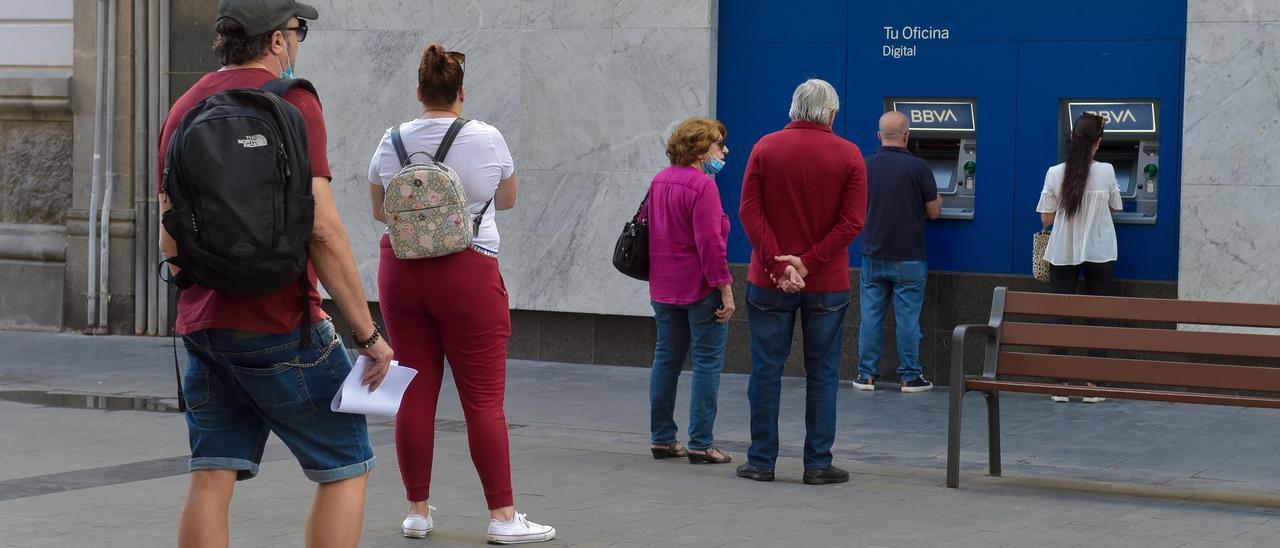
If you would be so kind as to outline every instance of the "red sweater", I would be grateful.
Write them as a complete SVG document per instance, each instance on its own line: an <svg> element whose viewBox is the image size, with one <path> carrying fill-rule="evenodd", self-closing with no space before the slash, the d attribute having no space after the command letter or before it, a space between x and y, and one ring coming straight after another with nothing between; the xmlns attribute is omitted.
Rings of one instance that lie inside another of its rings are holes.
<svg viewBox="0 0 1280 548"><path fill-rule="evenodd" d="M824 292L850 289L848 248L862 229L866 213L867 183L865 163L857 146L833 133L828 125L795 120L783 129L765 136L753 147L745 173L741 195L740 220L753 249L748 275L748 282L762 287L776 288L769 275L781 278L787 264L772 260L777 255L794 255L800 257L808 271L805 292Z"/></svg>

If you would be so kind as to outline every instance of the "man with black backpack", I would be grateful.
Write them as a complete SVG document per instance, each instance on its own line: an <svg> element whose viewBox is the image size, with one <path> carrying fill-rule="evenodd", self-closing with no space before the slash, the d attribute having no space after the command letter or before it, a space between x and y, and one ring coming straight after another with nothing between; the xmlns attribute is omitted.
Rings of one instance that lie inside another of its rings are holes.
<svg viewBox="0 0 1280 548"><path fill-rule="evenodd" d="M175 332L183 336L189 364L181 380L191 449L191 484L179 527L179 546L228 546L228 509L235 481L256 476L268 435L273 432L291 450L308 478L319 483L305 533L307 546L357 546L361 530L367 477L375 462L364 416L331 412L328 404L353 366L329 318L324 314L315 284L318 276L353 329L352 338L371 363L362 381L373 389L381 382L394 355L371 318L349 244L330 189L324 120L314 88L304 80L292 79L299 44L306 39L307 20L319 17L314 7L288 0L220 0L214 49L223 69L206 75L175 103L162 129L159 154L162 221L160 245L168 264L166 273L180 289Z"/></svg>

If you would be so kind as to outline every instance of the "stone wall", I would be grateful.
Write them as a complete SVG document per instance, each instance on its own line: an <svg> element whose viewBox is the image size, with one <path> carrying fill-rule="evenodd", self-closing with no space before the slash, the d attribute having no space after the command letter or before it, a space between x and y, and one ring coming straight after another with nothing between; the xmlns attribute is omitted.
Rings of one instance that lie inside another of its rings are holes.
<svg viewBox="0 0 1280 548"><path fill-rule="evenodd" d="M71 125L70 121L45 120L0 120L0 155L4 160L0 164L0 224L24 224L63 225L63 215L70 204L72 191L71 166L68 153L71 149Z"/></svg>
<svg viewBox="0 0 1280 548"><path fill-rule="evenodd" d="M1179 268L1179 298L1280 304L1280 226L1280 146L1280 11L1280 3L1273 0L1190 0L1188 17Z"/></svg>
<svg viewBox="0 0 1280 548"><path fill-rule="evenodd" d="M486 121L501 130L514 155L520 200L515 209L498 214L504 275L514 309L649 316L646 285L627 282L613 272L609 261L618 229L638 205L652 176L665 166L664 137L682 118L714 112L715 0L399 1L348 2L335 0L315 3L321 14L301 51L297 75L311 79L319 88L329 129L329 158L335 174L334 187L370 300L376 300L377 243L384 226L371 219L367 185L368 162L385 129L421 113L414 97L419 54L431 40L467 54L465 116Z"/></svg>

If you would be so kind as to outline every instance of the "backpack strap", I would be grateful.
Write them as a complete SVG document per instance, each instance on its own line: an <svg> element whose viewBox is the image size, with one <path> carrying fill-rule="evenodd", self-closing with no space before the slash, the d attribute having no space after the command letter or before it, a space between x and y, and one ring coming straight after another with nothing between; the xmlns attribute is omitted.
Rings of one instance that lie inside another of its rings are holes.
<svg viewBox="0 0 1280 548"><path fill-rule="evenodd" d="M396 124L391 130L391 140L402 169L410 163L410 158L404 146L400 131L400 124Z"/></svg>
<svg viewBox="0 0 1280 548"><path fill-rule="evenodd" d="M462 118L456 118L446 132L434 156L435 161L439 162L443 162L454 141L462 129L471 120Z"/></svg>
<svg viewBox="0 0 1280 548"><path fill-rule="evenodd" d="M305 79L295 79L275 78L262 85L259 89L276 95L283 98L288 91L296 87L299 87L307 91L319 99L317 90L312 83Z"/></svg>

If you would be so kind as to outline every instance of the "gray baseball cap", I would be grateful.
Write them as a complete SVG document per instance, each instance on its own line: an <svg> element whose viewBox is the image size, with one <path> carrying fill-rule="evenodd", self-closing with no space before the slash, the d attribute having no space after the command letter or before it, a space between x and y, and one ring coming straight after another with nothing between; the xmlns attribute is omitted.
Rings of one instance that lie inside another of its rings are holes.
<svg viewBox="0 0 1280 548"><path fill-rule="evenodd" d="M312 6L291 0L220 0L218 7L218 18L230 18L240 23L245 28L245 36L257 36L278 29L294 17L310 20L319 19L318 11Z"/></svg>

